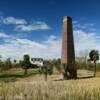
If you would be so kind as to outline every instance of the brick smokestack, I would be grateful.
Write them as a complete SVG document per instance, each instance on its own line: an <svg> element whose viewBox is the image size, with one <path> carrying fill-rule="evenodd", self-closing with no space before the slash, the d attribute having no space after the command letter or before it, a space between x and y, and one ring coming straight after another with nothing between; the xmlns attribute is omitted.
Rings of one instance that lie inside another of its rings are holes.
<svg viewBox="0 0 100 100"><path fill-rule="evenodd" d="M72 18L68 16L66 16L65 18L64 16L63 23L63 30L62 45L62 50L61 59L61 63L64 69L64 74L63 72L64 76L64 79L72 78L76 78L77 77L77 73L75 63L75 58L74 43L73 33L72 24Z"/></svg>

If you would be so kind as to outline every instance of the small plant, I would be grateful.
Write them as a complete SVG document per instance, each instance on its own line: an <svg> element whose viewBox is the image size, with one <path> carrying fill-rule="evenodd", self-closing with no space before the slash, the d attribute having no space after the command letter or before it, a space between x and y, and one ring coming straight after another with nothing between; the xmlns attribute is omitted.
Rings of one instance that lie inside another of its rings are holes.
<svg viewBox="0 0 100 100"><path fill-rule="evenodd" d="M52 62L45 60L44 62L44 66L42 67L41 68L42 73L45 75L45 79L47 82L47 77L48 73L49 75L53 74L53 66Z"/></svg>

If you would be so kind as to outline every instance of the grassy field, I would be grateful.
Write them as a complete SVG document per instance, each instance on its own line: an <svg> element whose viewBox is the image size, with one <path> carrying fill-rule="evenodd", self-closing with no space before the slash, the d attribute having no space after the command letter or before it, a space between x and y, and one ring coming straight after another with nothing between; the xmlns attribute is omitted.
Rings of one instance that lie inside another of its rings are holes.
<svg viewBox="0 0 100 100"><path fill-rule="evenodd" d="M36 74L39 73L39 68L35 69L28 69L28 74L26 75L24 75L24 70L20 68L13 68L7 71L1 72L0 73L0 81L8 82L11 81L15 81L19 78L22 78L31 76Z"/></svg>
<svg viewBox="0 0 100 100"><path fill-rule="evenodd" d="M90 78L73 80L60 80L62 79L62 75L54 75L48 76L48 81L46 82L43 75L34 75L29 77L19 78L18 80L14 82L4 83L5 82L0 82L0 100L100 100L100 78L98 77L94 78ZM79 70L78 72L78 76L83 77L92 76L92 74L94 73L83 70ZM100 72L97 72L97 76L99 76L100 74Z"/></svg>

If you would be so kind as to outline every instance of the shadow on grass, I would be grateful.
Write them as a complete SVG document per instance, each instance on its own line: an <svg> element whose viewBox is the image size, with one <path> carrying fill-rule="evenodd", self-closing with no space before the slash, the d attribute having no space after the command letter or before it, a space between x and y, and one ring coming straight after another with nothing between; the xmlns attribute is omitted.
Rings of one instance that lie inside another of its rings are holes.
<svg viewBox="0 0 100 100"><path fill-rule="evenodd" d="M25 77L25 75L21 75L13 74L2 74L1 76L0 74L0 78L7 78L11 77L20 78Z"/></svg>
<svg viewBox="0 0 100 100"><path fill-rule="evenodd" d="M11 74L1 74L0 77L0 82L6 82L4 83L13 82L17 81L17 78L23 78L25 76L23 75Z"/></svg>
<svg viewBox="0 0 100 100"><path fill-rule="evenodd" d="M77 79L85 79L94 78L94 76L89 76L85 77L77 77Z"/></svg>
<svg viewBox="0 0 100 100"><path fill-rule="evenodd" d="M14 74L8 73L2 73L4 74L0 74L0 81L8 83L6 82L13 82L17 81L17 78L24 78L34 75L36 75L36 73L28 73L27 75L23 74L16 74L12 73Z"/></svg>
<svg viewBox="0 0 100 100"><path fill-rule="evenodd" d="M89 76L85 77L78 77L75 79L62 79L52 80L55 81L59 81L70 80L74 80L87 79L94 78L94 76Z"/></svg>

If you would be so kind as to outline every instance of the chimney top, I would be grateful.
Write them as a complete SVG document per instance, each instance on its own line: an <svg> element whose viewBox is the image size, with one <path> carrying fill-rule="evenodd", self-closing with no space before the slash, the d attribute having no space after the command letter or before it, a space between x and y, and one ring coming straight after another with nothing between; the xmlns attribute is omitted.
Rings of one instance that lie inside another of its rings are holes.
<svg viewBox="0 0 100 100"><path fill-rule="evenodd" d="M69 16L65 16L63 20L63 22L68 21L66 20L71 20L73 19Z"/></svg>

